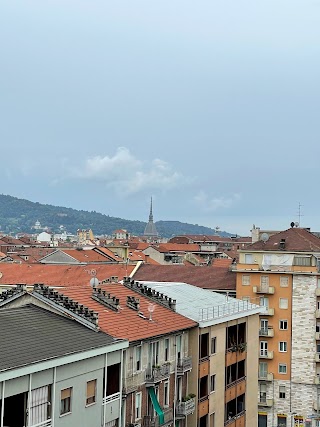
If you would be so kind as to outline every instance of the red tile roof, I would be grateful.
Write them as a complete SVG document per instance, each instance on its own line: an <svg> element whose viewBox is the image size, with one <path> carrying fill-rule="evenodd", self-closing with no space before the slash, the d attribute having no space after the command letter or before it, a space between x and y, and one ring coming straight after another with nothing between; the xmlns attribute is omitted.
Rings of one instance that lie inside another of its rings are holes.
<svg viewBox="0 0 320 427"><path fill-rule="evenodd" d="M92 263L101 262L110 262L110 256L108 257L106 253L99 253L99 252L92 249L86 250L68 249L64 249L61 251L65 253L70 256L71 256L80 262ZM112 254L112 259L114 259L114 254ZM102 251L100 252L104 252L106 251Z"/></svg>
<svg viewBox="0 0 320 427"><path fill-rule="evenodd" d="M100 287L120 300L120 308L119 312L115 312L91 298L92 290L90 286L75 287L69 286L58 291L99 313L99 327L105 332L115 337L127 339L131 342L171 333L178 331L195 327L197 323L157 303L155 309L152 315L152 321L147 320L149 317L148 306L151 300L135 292L121 284L108 284ZM140 299L140 311L146 318L139 317L138 312L126 306L126 302L127 296L134 296Z"/></svg>
<svg viewBox="0 0 320 427"><path fill-rule="evenodd" d="M279 250L287 252L320 252L320 239L313 234L309 231L303 228L291 228L284 231L282 231L273 235L265 242L261 240L252 244L247 246L244 250L253 251L279 251ZM284 239L285 240L283 250L280 246L280 241Z"/></svg>
<svg viewBox="0 0 320 427"><path fill-rule="evenodd" d="M142 264L133 277L134 280L143 281L176 282L181 282L190 284L204 289L221 290L236 290L236 274L232 271L228 270L231 264L231 260L221 260L217 265L209 266L172 265L154 265Z"/></svg>
<svg viewBox="0 0 320 427"><path fill-rule="evenodd" d="M114 264L89 264L84 266L72 265L53 265L0 263L0 284L11 284L24 283L28 284L41 283L52 286L59 285L82 286L88 284L91 278L91 270L95 270L97 278L101 281L108 279L112 276L117 277L121 280L132 272L135 267L134 265Z"/></svg>

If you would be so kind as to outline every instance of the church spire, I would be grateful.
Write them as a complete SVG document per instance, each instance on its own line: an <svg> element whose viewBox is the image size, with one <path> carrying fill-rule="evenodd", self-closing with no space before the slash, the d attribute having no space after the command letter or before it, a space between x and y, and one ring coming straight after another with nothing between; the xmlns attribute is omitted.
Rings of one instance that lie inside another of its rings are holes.
<svg viewBox="0 0 320 427"><path fill-rule="evenodd" d="M152 198L151 196L150 211L149 216L149 220L145 228L144 232L144 236L149 237L158 237L158 233L156 229L156 227L153 221L153 207Z"/></svg>

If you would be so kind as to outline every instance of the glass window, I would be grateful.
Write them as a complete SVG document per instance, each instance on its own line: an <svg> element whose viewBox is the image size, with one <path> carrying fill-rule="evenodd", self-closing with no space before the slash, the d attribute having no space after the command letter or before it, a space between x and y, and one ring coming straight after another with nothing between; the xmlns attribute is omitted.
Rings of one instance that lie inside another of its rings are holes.
<svg viewBox="0 0 320 427"><path fill-rule="evenodd" d="M268 308L269 306L269 301L268 297L260 297L260 306L263 306Z"/></svg>
<svg viewBox="0 0 320 427"><path fill-rule="evenodd" d="M242 285L246 286L250 285L250 275L242 275Z"/></svg>
<svg viewBox="0 0 320 427"><path fill-rule="evenodd" d="M285 386L279 386L279 398L284 399L286 398L286 391Z"/></svg>
<svg viewBox="0 0 320 427"><path fill-rule="evenodd" d="M72 391L72 387L68 388L61 390L60 410L60 415L66 414L71 412L71 407Z"/></svg>
<svg viewBox="0 0 320 427"><path fill-rule="evenodd" d="M294 265L299 266L311 266L311 256L295 256L294 259Z"/></svg>
<svg viewBox="0 0 320 427"><path fill-rule="evenodd" d="M287 418L285 416L281 415L277 415L277 427L286 427L287 425Z"/></svg>
<svg viewBox="0 0 320 427"><path fill-rule="evenodd" d="M214 392L215 390L215 375L211 375L210 378L210 392Z"/></svg>
<svg viewBox="0 0 320 427"><path fill-rule="evenodd" d="M286 320L280 320L279 323L279 329L282 330L287 330L288 328L288 321Z"/></svg>
<svg viewBox="0 0 320 427"><path fill-rule="evenodd" d="M286 276L280 276L280 287L288 287L289 282L289 278Z"/></svg>
<svg viewBox="0 0 320 427"><path fill-rule="evenodd" d="M169 345L170 343L169 338L166 338L164 341L164 359L165 361L169 361Z"/></svg>
<svg viewBox="0 0 320 427"><path fill-rule="evenodd" d="M261 379L267 378L268 370L268 366L267 362L259 362L259 378L263 378Z"/></svg>
<svg viewBox="0 0 320 427"><path fill-rule="evenodd" d="M136 360L136 371L140 371L141 369L141 353L142 349L141 345L135 348L136 352L135 350Z"/></svg>
<svg viewBox="0 0 320 427"><path fill-rule="evenodd" d="M215 354L216 352L216 337L212 337L211 340L211 354Z"/></svg>
<svg viewBox="0 0 320 427"><path fill-rule="evenodd" d="M279 301L279 308L283 309L287 309L288 307L288 298L280 298Z"/></svg>
<svg viewBox="0 0 320 427"><path fill-rule="evenodd" d="M143 393L139 392L135 394L135 418L136 420L141 418L141 406L142 394Z"/></svg>
<svg viewBox="0 0 320 427"><path fill-rule="evenodd" d="M260 356L263 357L267 357L268 355L268 342L266 341L260 341Z"/></svg>
<svg viewBox="0 0 320 427"><path fill-rule="evenodd" d="M269 276L261 276L260 281L261 286L269 286Z"/></svg>
<svg viewBox="0 0 320 427"><path fill-rule="evenodd" d="M245 254L245 264L253 264L253 258L252 254Z"/></svg>
<svg viewBox="0 0 320 427"><path fill-rule="evenodd" d="M91 405L89 404L95 403L96 399L96 379L87 382L86 399L86 405Z"/></svg>
<svg viewBox="0 0 320 427"><path fill-rule="evenodd" d="M279 369L278 367L279 373L284 374L288 373L287 372L287 365L282 363L279 363Z"/></svg>
<svg viewBox="0 0 320 427"><path fill-rule="evenodd" d="M287 342L283 341L280 341L279 344L279 352L287 352Z"/></svg>
<svg viewBox="0 0 320 427"><path fill-rule="evenodd" d="M167 407L169 406L169 381L166 381L164 384L164 406Z"/></svg>

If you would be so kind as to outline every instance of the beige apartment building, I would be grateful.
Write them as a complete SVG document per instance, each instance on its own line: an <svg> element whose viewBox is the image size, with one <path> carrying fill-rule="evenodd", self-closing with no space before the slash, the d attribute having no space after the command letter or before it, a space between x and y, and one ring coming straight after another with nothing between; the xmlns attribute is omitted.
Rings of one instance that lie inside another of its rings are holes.
<svg viewBox="0 0 320 427"><path fill-rule="evenodd" d="M258 395L259 427L320 427L320 419L319 381L320 375L320 284L319 280L320 250L320 239L306 229L295 227L293 223L291 228L281 232L263 233L259 236L260 240L239 251L239 262L237 266L237 298L252 302L256 302L265 307L264 313L260 316L259 339L259 391Z"/></svg>
<svg viewBox="0 0 320 427"><path fill-rule="evenodd" d="M144 282L149 287L160 294L164 294L176 301L176 312L198 322L199 327L189 331L189 353L192 357L193 367L188 376L188 389L194 391L197 410L188 416L188 427L257 427L257 410L256 397L258 393L258 347L259 315L263 309L249 302L228 297L184 283L162 282Z"/></svg>

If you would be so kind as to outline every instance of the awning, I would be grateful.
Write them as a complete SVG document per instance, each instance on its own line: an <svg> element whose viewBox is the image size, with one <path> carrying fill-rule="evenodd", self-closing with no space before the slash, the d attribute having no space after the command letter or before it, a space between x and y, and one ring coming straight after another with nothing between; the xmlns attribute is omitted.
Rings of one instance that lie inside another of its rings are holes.
<svg viewBox="0 0 320 427"><path fill-rule="evenodd" d="M154 387L150 387L149 390L149 394L153 405L155 410L159 417L159 425L163 425L164 423L164 414L159 402L155 393Z"/></svg>
<svg viewBox="0 0 320 427"><path fill-rule="evenodd" d="M278 267L278 269L283 269L284 271L289 269L289 266L292 266L293 262L294 256L289 254L265 254L263 255L262 268L265 270L270 270L271 266Z"/></svg>

